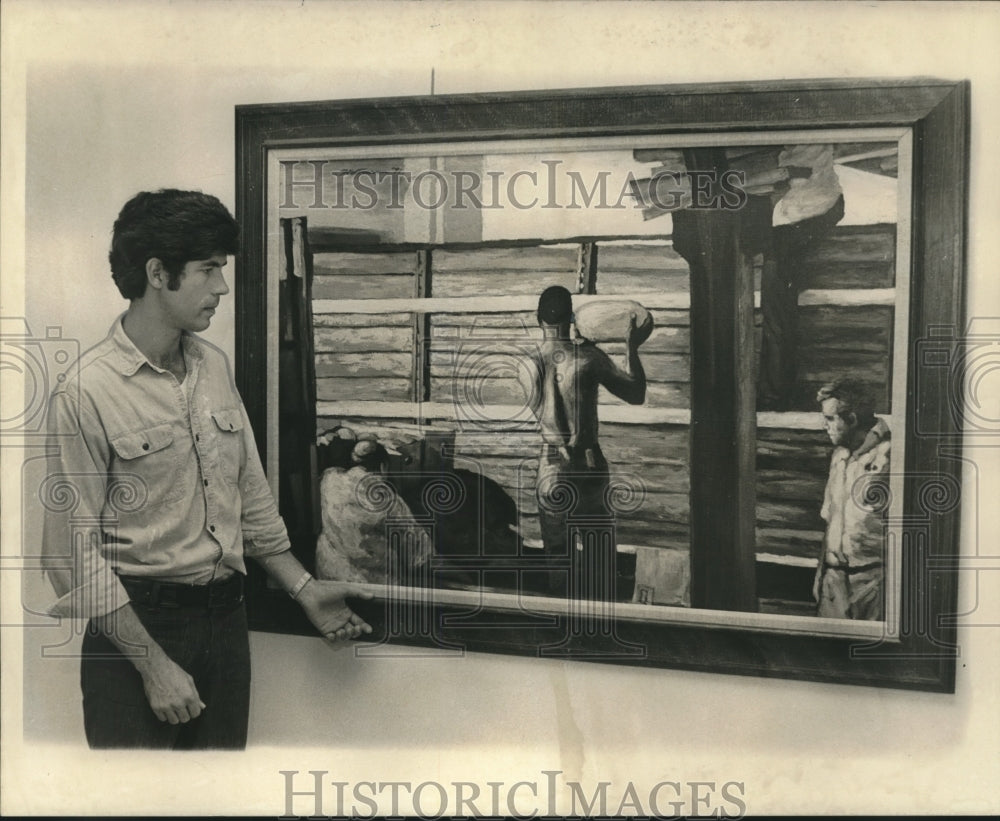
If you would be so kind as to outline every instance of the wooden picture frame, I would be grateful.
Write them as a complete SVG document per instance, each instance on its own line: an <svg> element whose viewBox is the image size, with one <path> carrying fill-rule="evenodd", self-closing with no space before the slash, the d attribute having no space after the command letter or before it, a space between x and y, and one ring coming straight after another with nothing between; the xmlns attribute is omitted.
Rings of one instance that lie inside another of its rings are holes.
<svg viewBox="0 0 1000 821"><path fill-rule="evenodd" d="M317 418L316 358L280 360L297 374L279 387L279 338L313 340L312 270L313 252L368 253L363 220L340 232L310 228L309 205L286 200L307 217L277 221L278 175L297 186L296 169L311 158L365 158L375 169L396 158L431 158L431 169L446 169L454 156L512 156L558 149L571 159L589 151L627 150L636 158L676 151L691 168L718 170L743 146L892 143L899 168L887 305L885 403L891 405L893 462L887 529L891 572L884 620L849 624L759 612L761 513L755 498L762 448L758 427L781 426L759 408L744 364L755 357L752 250L738 223L728 224L723 208L681 208L670 217L700 244L685 256L690 265L690 417L678 417L668 408L647 417L656 432L689 418L690 607L644 607L632 603L608 611L567 600L407 585L379 589L372 602L352 602L376 628L373 644L358 646L359 653L480 651L945 692L954 690L960 483L960 382L968 173L969 83L926 79L893 79L635 87L457 95L238 106L236 112L237 214L243 237L236 273L236 377L269 477L283 502L296 553L311 568L318 520L316 447L307 424L276 453L278 404L296 392L307 421ZM578 244L575 267L580 296L599 293L586 278L597 273L596 247L609 238L586 231L494 242L449 238L444 219L427 239L393 239L392 253L413 253L409 300L436 298L430 287L433 255L537 245L548 253L558 242ZM430 314L458 309L443 296L423 307L386 299L386 306L409 312L404 326L415 351L407 401L421 411L399 410L422 425L427 412L448 415L434 399ZM293 603L252 572L248 600L254 629L309 634L313 631ZM746 266L741 273L731 265L727 242L736 242ZM295 524L287 508L310 496ZM651 300L666 314L674 304L664 295ZM527 311L523 298L511 299L512 310ZM845 233L850 248L869 241ZM802 441L816 448L815 425ZM365 309L345 295L353 312ZM863 259L855 275L866 277Z"/></svg>

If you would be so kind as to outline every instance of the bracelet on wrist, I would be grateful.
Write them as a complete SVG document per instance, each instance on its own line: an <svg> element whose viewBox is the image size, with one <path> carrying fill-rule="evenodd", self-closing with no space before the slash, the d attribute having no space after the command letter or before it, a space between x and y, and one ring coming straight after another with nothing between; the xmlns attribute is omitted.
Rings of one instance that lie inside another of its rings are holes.
<svg viewBox="0 0 1000 821"><path fill-rule="evenodd" d="M313 577L309 572L305 572L302 576L289 591L289 595L293 600L297 600L301 592Z"/></svg>

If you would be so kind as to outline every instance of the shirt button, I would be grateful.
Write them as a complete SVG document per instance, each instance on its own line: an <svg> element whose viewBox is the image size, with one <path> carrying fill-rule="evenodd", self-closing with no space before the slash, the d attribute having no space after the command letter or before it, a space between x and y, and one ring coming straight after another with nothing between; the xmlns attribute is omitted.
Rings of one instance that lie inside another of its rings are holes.
<svg viewBox="0 0 1000 821"><path fill-rule="evenodd" d="M142 444L142 448L144 451L148 451L150 446L149 443L144 443Z"/></svg>
<svg viewBox="0 0 1000 821"><path fill-rule="evenodd" d="M209 482L206 478L203 482L204 486L208 487Z"/></svg>
<svg viewBox="0 0 1000 821"><path fill-rule="evenodd" d="M195 440L196 442L200 441L200 436L199 434L195 434Z"/></svg>
<svg viewBox="0 0 1000 821"><path fill-rule="evenodd" d="M214 533L216 529L214 525L210 525L209 528L210 531Z"/></svg>

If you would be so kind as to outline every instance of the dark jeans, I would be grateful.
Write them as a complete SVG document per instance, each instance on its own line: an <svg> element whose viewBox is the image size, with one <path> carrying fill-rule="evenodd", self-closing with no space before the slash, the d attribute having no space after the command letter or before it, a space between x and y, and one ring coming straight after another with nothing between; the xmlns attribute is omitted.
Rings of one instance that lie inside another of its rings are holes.
<svg viewBox="0 0 1000 821"><path fill-rule="evenodd" d="M153 607L132 603L133 608L145 627L170 658L193 677L200 699L207 705L198 718L177 726L158 720L148 703L141 677L132 662L90 624L84 638L81 670L85 731L91 748L242 749L246 746L249 710L250 664L247 620L243 604L211 609L200 607Z"/></svg>

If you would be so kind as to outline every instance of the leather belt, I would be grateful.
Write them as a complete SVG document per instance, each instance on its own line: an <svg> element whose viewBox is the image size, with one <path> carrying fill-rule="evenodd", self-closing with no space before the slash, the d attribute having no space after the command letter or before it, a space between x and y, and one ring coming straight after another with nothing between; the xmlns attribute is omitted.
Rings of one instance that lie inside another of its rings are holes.
<svg viewBox="0 0 1000 821"><path fill-rule="evenodd" d="M146 578L130 576L118 576L133 602L151 607L174 608L188 607L205 608L220 608L236 606L244 600L244 579L241 573L235 573L229 578L204 585L192 585L154 580Z"/></svg>
<svg viewBox="0 0 1000 821"><path fill-rule="evenodd" d="M838 565L826 563L825 566L828 569L840 570L848 574L853 574L867 571L882 567L882 562L877 562L858 566L844 565Z"/></svg>

